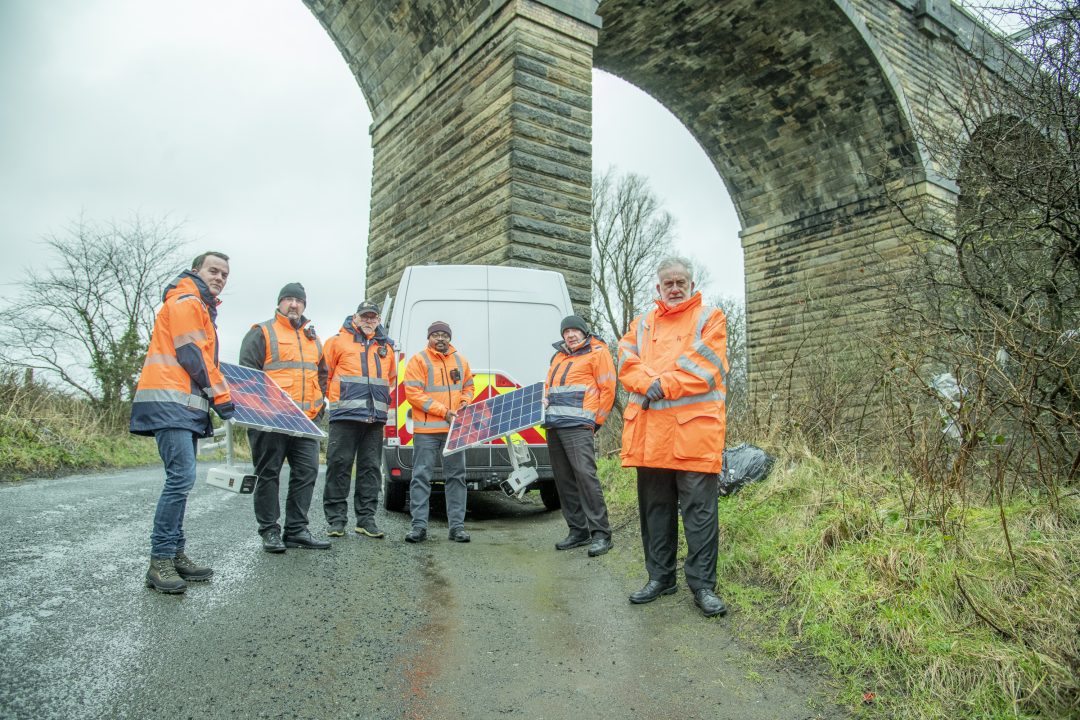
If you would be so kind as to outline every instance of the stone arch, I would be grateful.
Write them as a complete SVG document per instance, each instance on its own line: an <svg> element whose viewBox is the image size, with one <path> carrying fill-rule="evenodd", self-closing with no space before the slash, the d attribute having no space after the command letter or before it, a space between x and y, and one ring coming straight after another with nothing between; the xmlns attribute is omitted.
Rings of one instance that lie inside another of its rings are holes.
<svg viewBox="0 0 1080 720"><path fill-rule="evenodd" d="M842 321L856 327L871 318L873 287L853 288L852 281L869 277L907 251L895 235L898 218L883 188L888 183L893 198L930 193L952 204L957 189L931 167L913 132L914 117L941 111L933 95L962 85L954 58L987 40L977 24L945 0L714 0L427 0L409 3L368 0L304 0L340 47L371 107L374 155L367 287L376 294L392 286L404 265L421 260L541 266L564 272L575 304L589 303L589 217L591 198L591 69L594 65L633 83L667 107L697 139L728 188L740 219L745 262L751 392L769 391L786 368L807 327L807 298L854 308Z"/></svg>
<svg viewBox="0 0 1080 720"><path fill-rule="evenodd" d="M640 3L629 0L604 0L597 11L606 19L594 57L596 66L636 85L668 108L697 138L728 187L745 231L773 226L877 195L874 178L885 160L893 171L922 172L899 85L867 37L848 2L759 3L749 0L721 3Z"/></svg>

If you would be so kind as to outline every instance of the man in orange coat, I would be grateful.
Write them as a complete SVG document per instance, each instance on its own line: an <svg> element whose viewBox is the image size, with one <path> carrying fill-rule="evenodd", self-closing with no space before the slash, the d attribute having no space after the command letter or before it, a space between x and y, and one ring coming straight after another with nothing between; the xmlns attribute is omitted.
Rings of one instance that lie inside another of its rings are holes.
<svg viewBox="0 0 1080 720"><path fill-rule="evenodd" d="M309 437L300 437L248 428L248 437L258 481L253 496L254 510L264 550L271 553L285 552L287 548L328 549L330 542L313 537L308 528L308 513L319 469L319 440ZM282 388L308 417L317 422L325 408L324 399L328 373L320 340L304 314L307 298L305 288L299 283L288 283L279 291L277 309L272 319L253 325L241 343L240 364L262 370ZM286 458L289 464L289 484L286 502L284 533L280 524L279 475Z"/></svg>
<svg viewBox="0 0 1080 720"><path fill-rule="evenodd" d="M615 370L607 344L589 332L587 323L578 315L570 315L561 322L562 341L554 344L556 352L551 361L545 384L545 425L552 468L563 514L569 529L567 537L555 544L556 550L565 550L589 544L588 555L594 557L607 553L612 548L611 531L606 505L596 470L594 434L605 422L613 404L616 386Z"/></svg>
<svg viewBox="0 0 1080 720"><path fill-rule="evenodd" d="M410 506L413 525L405 540L413 544L426 541L432 476L437 458L441 457L444 477L444 492L450 540L465 543L471 539L464 527L467 498L464 452L441 456L455 414L472 400L474 393L473 375L466 359L450 344L451 327L443 321L435 321L428 327L428 346L412 357L407 365L404 380L406 398L411 407L413 422L414 468L410 488Z"/></svg>
<svg viewBox="0 0 1080 720"><path fill-rule="evenodd" d="M393 341L388 338L380 321L380 308L375 302L361 302L354 314L347 316L337 335L328 339L324 347L329 376L327 398L331 403L323 508L331 537L343 537L347 519L348 499L354 463L357 470L353 502L356 519L355 532L363 537L384 538L375 521L379 490L383 431L387 421L391 389L397 385L397 359Z"/></svg>
<svg viewBox="0 0 1080 720"><path fill-rule="evenodd" d="M703 305L700 293L695 291L691 262L674 256L659 263L656 308L635 319L619 344L620 363L619 378L630 395L625 413L621 456L623 467L636 467L641 531L649 582L640 590L630 595L630 602L640 604L676 592L676 561L678 516L681 509L688 552L683 569L696 604L707 617L723 615L727 609L715 593L718 546L718 475L722 467L725 435L726 319L721 310Z"/></svg>
<svg viewBox="0 0 1080 720"><path fill-rule="evenodd" d="M136 435L154 436L165 470L165 483L157 503L151 538L151 559L145 582L147 586L162 593L179 594L186 590L186 581L206 581L213 575L212 569L197 565L187 556L183 523L188 496L196 480L197 438L212 436L213 432L209 411L212 407L223 420L233 417L234 409L227 385L219 366L216 320L218 297L225 285L229 274L228 255L211 250L194 258L191 270L183 272L165 289L162 306L156 317L149 347L132 404L130 431Z"/></svg>

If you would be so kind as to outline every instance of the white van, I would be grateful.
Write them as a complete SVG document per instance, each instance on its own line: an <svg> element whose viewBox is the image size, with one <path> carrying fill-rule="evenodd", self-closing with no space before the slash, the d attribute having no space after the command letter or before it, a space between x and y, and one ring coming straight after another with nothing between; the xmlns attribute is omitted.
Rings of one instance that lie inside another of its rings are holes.
<svg viewBox="0 0 1080 720"><path fill-rule="evenodd" d="M412 417L402 386L407 361L427 345L426 329L433 321L442 320L451 325L453 346L467 359L474 374L476 401L544 380L563 317L574 313L563 276L558 272L502 266L466 265L424 265L405 268L395 296L389 300L389 317L384 317L388 334L397 346L399 367L398 386L392 390L390 410L384 438L384 499L387 510L408 511L408 493L413 468ZM466 482L471 490L497 489L513 469L506 445L501 440L465 450ZM545 506L553 510L559 507L543 428L532 428L521 432L515 440L528 445L539 477L529 488L538 488ZM442 482L441 469L435 469L433 484Z"/></svg>

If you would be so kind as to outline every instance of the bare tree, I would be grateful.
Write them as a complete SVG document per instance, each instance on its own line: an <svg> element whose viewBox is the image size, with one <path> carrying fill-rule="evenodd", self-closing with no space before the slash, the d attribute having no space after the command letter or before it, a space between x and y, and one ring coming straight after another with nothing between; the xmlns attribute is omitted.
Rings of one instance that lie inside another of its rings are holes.
<svg viewBox="0 0 1080 720"><path fill-rule="evenodd" d="M893 198L909 225L906 235L915 261L902 281L885 293L892 303L877 351L876 409L859 420L880 419L880 426L869 430L884 454L915 479L903 499L910 512L936 518L944 533L962 532L966 514L955 509L981 495L1001 504L1002 531L1009 540L1004 507L1013 493L1029 493L1060 513L1062 498L1080 478L1080 0L1021 0L983 5L983 12L999 12L1014 34L996 39L985 37L970 46L986 48L985 70L960 48L956 49L957 77L968 77L964 89L937 87L939 113L919 118L914 128L927 159L960 189L954 205L927 196L915 201Z"/></svg>
<svg viewBox="0 0 1080 720"><path fill-rule="evenodd" d="M162 289L181 266L180 252L184 243L180 236L180 226L163 219L150 220L135 215L129 222L100 224L81 218L71 224L64 235L49 235L41 242L48 256L48 266L29 270L18 297L6 308L7 326L0 329L0 361L6 365L42 371L58 379L104 412L114 412L133 397Z"/></svg>
<svg viewBox="0 0 1080 720"><path fill-rule="evenodd" d="M610 167L605 173L594 177L592 221L593 264L592 275L594 325L610 337L617 339L625 332L633 318L645 309L649 301L654 297L655 271L660 259L671 253L674 236L674 219L662 206L643 176L631 173L620 175Z"/></svg>

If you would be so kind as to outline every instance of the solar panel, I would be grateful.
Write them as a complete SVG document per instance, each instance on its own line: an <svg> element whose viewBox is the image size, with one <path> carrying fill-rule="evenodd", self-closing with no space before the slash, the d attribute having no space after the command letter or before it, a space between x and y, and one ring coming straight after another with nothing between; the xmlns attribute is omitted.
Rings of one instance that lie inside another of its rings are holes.
<svg viewBox="0 0 1080 720"><path fill-rule="evenodd" d="M446 455L541 424L544 416L543 399L543 383L539 382L504 394L496 395L480 402L468 405L454 417L443 452Z"/></svg>
<svg viewBox="0 0 1080 720"><path fill-rule="evenodd" d="M220 368L228 383L231 397L236 409L232 422L238 425L264 431L322 439L326 435L299 408L296 404L272 379L261 370L222 362Z"/></svg>

